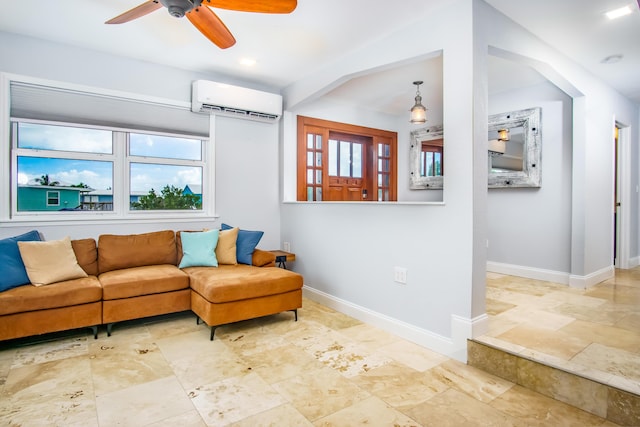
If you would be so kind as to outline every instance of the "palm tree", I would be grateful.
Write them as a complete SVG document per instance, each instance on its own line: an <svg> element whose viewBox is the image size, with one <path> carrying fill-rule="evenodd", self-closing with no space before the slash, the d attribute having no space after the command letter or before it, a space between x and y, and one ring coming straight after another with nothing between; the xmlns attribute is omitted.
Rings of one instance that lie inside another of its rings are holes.
<svg viewBox="0 0 640 427"><path fill-rule="evenodd" d="M49 175L45 174L40 177L35 179L36 182L44 186L54 186L59 185L59 181L50 181Z"/></svg>

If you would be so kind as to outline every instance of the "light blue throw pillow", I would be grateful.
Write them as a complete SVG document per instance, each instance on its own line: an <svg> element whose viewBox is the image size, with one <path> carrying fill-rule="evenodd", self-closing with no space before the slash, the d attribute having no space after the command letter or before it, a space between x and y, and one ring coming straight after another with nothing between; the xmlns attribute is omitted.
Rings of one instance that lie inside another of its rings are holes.
<svg viewBox="0 0 640 427"><path fill-rule="evenodd" d="M0 292L16 287L30 283L17 243L19 241L41 241L38 231L33 230L21 235L0 240L0 268L3 272L0 275Z"/></svg>
<svg viewBox="0 0 640 427"><path fill-rule="evenodd" d="M240 229L238 233L236 244L236 257L238 263L252 265L252 255L256 247L265 232L261 231L253 231ZM221 226L222 230L230 229L234 227L223 223Z"/></svg>
<svg viewBox="0 0 640 427"><path fill-rule="evenodd" d="M218 267L218 262L215 253L215 249L217 245L219 234L218 229L201 232L181 232L180 235L182 246L183 256L178 268L199 266Z"/></svg>

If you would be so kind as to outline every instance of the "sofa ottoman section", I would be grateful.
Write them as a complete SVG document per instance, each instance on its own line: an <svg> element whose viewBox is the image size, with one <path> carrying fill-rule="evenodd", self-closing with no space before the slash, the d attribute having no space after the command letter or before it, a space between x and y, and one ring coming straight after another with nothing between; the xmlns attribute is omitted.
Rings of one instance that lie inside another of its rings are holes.
<svg viewBox="0 0 640 427"><path fill-rule="evenodd" d="M213 340L216 327L221 325L273 314L285 311L293 311L297 321L297 309L302 306L302 292L303 280L302 276L294 272L274 267L261 267L239 264L237 265L222 265L218 267L191 267L183 269L190 276L191 296L191 310L211 328L210 340Z"/></svg>

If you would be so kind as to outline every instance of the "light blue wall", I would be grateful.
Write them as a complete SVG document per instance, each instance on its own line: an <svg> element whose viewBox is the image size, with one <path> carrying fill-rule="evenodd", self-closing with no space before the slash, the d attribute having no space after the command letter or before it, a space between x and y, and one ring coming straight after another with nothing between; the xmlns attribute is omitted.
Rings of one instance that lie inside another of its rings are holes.
<svg viewBox="0 0 640 427"><path fill-rule="evenodd" d="M337 65L318 69L317 74L286 89L291 113L336 120L335 111L323 100L301 101L306 97L323 90L315 85L343 80L343 76L357 75L385 64L407 61L439 51L443 51L444 98L442 107L447 149L445 160L446 177L442 203L285 203L282 209L282 235L297 255L295 268L303 273L311 295L321 297L361 318L374 317L386 327L437 350L453 354L463 351L475 325L482 323L484 314L484 275L486 228L485 212L486 196L486 161L475 157L473 146L476 135L487 135L487 120L474 121L473 115L487 116L486 105L476 105L476 100L482 99L484 87L474 85L472 2L464 0L439 11L426 22L419 22L398 33L370 45L350 58L345 58ZM377 116L357 109L342 109L338 119L343 122L398 131L400 157L408 157L407 142L411 128L405 116L393 118ZM289 159L287 151L295 145L295 133L284 122L284 158ZM407 269L407 284L394 283L394 267ZM399 175L399 187L409 185L405 168ZM474 256L481 268L474 268Z"/></svg>
<svg viewBox="0 0 640 427"><path fill-rule="evenodd" d="M490 189L488 193L488 213L489 235L488 261L551 271L568 277L571 271L571 242L572 110L570 97L550 83L543 83L532 87L497 94L489 98L489 114L495 114L535 107L541 107L542 157L541 167L542 183L541 188L508 188Z"/></svg>

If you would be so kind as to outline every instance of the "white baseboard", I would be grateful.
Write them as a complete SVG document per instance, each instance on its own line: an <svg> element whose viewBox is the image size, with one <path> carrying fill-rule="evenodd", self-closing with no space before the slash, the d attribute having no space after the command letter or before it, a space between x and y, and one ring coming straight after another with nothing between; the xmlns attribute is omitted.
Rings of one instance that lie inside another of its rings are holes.
<svg viewBox="0 0 640 427"><path fill-rule="evenodd" d="M570 278L569 286L573 288L582 289L586 289L599 283L610 278L614 277L615 273L614 265L612 265L585 276L581 276L571 275Z"/></svg>
<svg viewBox="0 0 640 427"><path fill-rule="evenodd" d="M487 271L527 278L546 281L568 285L573 288L586 289L614 276L615 270L613 266L609 266L585 276L572 275L568 273L549 270L539 269L531 267L508 264L493 262L488 261L487 264ZM640 262L640 259L634 258L631 262Z"/></svg>
<svg viewBox="0 0 640 427"><path fill-rule="evenodd" d="M629 268L633 268L639 266L640 264L640 257L629 258Z"/></svg>
<svg viewBox="0 0 640 427"><path fill-rule="evenodd" d="M349 302L308 286L304 285L303 294L306 298L319 303L371 325L375 326L436 352L467 363L467 339L483 334L487 330L489 317L485 314L473 319L469 319L452 314L452 338L445 337L430 331Z"/></svg>
<svg viewBox="0 0 640 427"><path fill-rule="evenodd" d="M569 285L570 281L570 274L568 273L550 270L540 269L531 267L508 264L488 261L487 264L487 271L521 277Z"/></svg>

